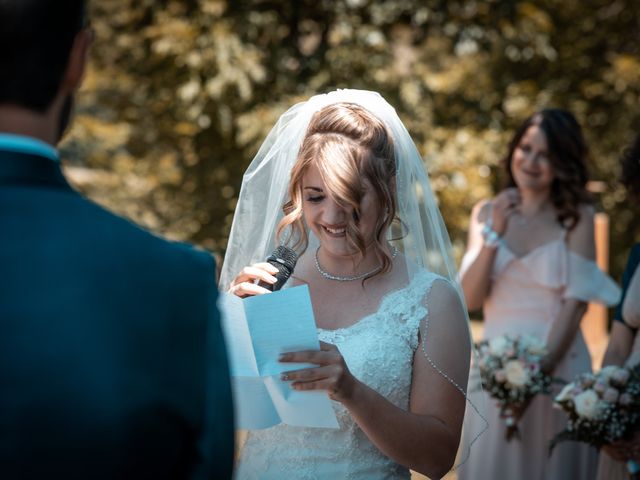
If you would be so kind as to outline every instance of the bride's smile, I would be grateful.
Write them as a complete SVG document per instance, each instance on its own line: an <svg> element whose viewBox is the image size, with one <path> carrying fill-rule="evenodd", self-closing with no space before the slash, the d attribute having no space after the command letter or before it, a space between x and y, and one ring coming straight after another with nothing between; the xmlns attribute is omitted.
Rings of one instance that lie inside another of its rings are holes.
<svg viewBox="0 0 640 480"><path fill-rule="evenodd" d="M346 202L335 198L339 195L331 192L326 186L319 169L316 165L310 165L303 177L303 200L302 209L305 220L310 229L316 236L322 245L324 253L339 257L352 256L360 254L349 234L356 229L367 247L375 241L375 233L377 220L379 216L375 194L369 181L365 179L361 180L364 191L358 209L341 205Z"/></svg>

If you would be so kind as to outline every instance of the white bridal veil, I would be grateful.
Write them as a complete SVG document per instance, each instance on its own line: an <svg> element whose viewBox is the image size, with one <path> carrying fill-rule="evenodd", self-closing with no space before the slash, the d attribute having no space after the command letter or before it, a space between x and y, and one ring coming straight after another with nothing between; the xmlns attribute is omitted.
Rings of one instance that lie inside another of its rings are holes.
<svg viewBox="0 0 640 480"><path fill-rule="evenodd" d="M461 299L464 298L457 279L457 271L453 259L450 241L436 202L423 161L411 137L392 106L377 93L368 91L344 89L313 97L292 107L282 115L265 140L244 176L220 279L220 288L226 291L235 276L244 266L264 260L276 246L276 228L283 215L282 207L287 200L290 175L311 118L318 111L328 105L341 102L358 104L382 120L389 130L394 142L397 175L396 180L397 215L400 220L388 231L388 241L402 253L407 265L407 270L411 275L422 269L427 269L449 280L457 289ZM466 416L479 416L483 421L466 422L458 463L464 463L469 454L471 446L486 428L483 412L481 393L476 385L468 388L455 384L447 374L447 365L432 356L423 338L422 349L429 363L458 389L467 399ZM318 242L309 231L309 251L314 252ZM471 378L480 378L474 366ZM471 424L480 426L470 432L467 426ZM459 340L470 343L470 335ZM447 347L455 350L455 344Z"/></svg>

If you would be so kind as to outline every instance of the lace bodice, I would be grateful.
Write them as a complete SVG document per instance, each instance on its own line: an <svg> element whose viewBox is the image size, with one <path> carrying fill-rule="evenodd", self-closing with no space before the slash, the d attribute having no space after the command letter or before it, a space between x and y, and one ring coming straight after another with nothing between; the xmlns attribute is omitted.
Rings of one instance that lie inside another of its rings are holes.
<svg viewBox="0 0 640 480"><path fill-rule="evenodd" d="M410 477L409 471L382 454L371 442L340 403L332 402L340 427L336 429L308 428L294 427L282 424L268 429L249 432L241 457L236 475L236 479L280 479L284 478L307 479L404 479ZM382 300L378 310L348 327L335 330L318 329L319 339L337 346L354 376L402 409L408 409L412 374L413 355L418 346L420 322L427 316L427 295L437 275L423 270L406 287L389 293Z"/></svg>

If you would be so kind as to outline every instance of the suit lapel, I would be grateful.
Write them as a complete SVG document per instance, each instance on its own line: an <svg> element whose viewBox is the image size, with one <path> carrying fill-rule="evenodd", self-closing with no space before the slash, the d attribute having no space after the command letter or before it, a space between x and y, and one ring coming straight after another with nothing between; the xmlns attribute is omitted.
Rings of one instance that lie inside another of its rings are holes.
<svg viewBox="0 0 640 480"><path fill-rule="evenodd" d="M47 158L35 155L8 151L0 150L0 187L8 185L13 186L21 185L42 186L72 190L65 178L63 174L59 163Z"/></svg>

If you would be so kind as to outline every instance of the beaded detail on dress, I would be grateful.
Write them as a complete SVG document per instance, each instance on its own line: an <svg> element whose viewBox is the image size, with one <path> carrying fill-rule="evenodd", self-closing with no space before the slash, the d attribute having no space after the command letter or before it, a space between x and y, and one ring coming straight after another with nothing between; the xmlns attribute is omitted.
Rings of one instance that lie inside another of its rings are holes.
<svg viewBox="0 0 640 480"><path fill-rule="evenodd" d="M282 424L264 430L250 431L239 461L236 479L272 479L291 478L308 480L329 478L362 479L410 479L409 471L380 452L354 421L347 410L338 402L332 402L340 428L334 429L294 427ZM383 298L377 311L364 317L351 326L334 330L318 329L319 340L337 345L352 374L361 381L381 394L398 407L408 410L411 384L413 357L418 345L420 324L428 313L426 300L434 280L443 278L422 269L406 287L389 293Z"/></svg>

